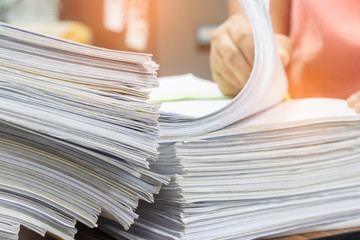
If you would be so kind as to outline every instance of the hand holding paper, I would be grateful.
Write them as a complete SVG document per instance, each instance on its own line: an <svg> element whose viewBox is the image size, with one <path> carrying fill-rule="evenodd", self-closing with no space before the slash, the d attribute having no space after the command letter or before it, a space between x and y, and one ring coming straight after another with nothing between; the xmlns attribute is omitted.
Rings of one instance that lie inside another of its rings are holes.
<svg viewBox="0 0 360 240"><path fill-rule="evenodd" d="M212 36L210 59L213 79L217 82L224 95L235 97L245 85L251 73L254 61L254 44L252 32L250 24L245 15L235 14L237 15L233 15L218 28L214 32Z"/></svg>
<svg viewBox="0 0 360 240"><path fill-rule="evenodd" d="M244 88L250 76L254 63L254 42L252 29L248 19L243 11L240 8L240 13L231 16L221 25L216 29L212 35L210 57L210 62L213 80L217 83L220 89L224 95L234 97ZM283 34L274 34L276 44L283 66L286 66L289 62L292 43L289 37Z"/></svg>

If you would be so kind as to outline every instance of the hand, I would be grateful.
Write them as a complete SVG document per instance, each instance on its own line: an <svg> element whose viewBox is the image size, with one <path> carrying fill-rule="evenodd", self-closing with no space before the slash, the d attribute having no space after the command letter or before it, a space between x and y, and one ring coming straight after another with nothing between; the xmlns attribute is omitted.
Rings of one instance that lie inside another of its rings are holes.
<svg viewBox="0 0 360 240"><path fill-rule="evenodd" d="M347 100L348 106L352 108L354 108L357 113L360 113L360 91L359 91L355 93L350 96Z"/></svg>
<svg viewBox="0 0 360 240"><path fill-rule="evenodd" d="M213 80L217 83L224 95L234 97L240 92L245 85L251 73L254 61L254 44L252 30L249 22L245 15L239 14L234 14L213 32L211 41L210 62ZM291 41L287 36L280 34L276 34L275 37L279 52L283 65L287 65L290 61Z"/></svg>

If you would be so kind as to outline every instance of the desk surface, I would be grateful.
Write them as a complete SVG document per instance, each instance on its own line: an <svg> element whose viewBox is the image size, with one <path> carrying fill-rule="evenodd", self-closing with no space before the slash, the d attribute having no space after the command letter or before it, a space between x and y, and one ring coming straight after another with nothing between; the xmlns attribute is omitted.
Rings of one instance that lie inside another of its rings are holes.
<svg viewBox="0 0 360 240"><path fill-rule="evenodd" d="M355 238L352 237L351 239L360 239L360 231L360 227L356 228L353 228L337 230L328 231L324 231L291 236L272 239L270 240L306 240L313 239L340 234L344 233L348 233L358 231L356 234L357 237ZM76 235L76 240L115 240L115 239L96 229L90 229L83 225L79 224L78 223L77 227L79 231ZM57 239L50 236L43 237L25 228L21 227L20 236L19 240L52 240ZM350 238L333 238L338 240L343 239L349 240Z"/></svg>

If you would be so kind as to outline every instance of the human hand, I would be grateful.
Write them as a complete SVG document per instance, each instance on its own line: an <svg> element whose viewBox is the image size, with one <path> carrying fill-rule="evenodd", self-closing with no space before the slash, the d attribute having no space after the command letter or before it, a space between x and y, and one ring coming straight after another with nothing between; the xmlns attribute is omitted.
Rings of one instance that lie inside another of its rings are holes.
<svg viewBox="0 0 360 240"><path fill-rule="evenodd" d="M352 108L354 108L357 113L360 113L360 91L359 91L355 93L350 96L347 100L348 106Z"/></svg>
<svg viewBox="0 0 360 240"><path fill-rule="evenodd" d="M234 97L240 92L245 85L251 73L254 61L254 44L252 30L248 19L243 14L234 14L213 32L211 40L210 63L213 79L218 85L224 95ZM291 41L287 36L280 34L275 34L275 38L278 49L283 65L285 66L290 62Z"/></svg>

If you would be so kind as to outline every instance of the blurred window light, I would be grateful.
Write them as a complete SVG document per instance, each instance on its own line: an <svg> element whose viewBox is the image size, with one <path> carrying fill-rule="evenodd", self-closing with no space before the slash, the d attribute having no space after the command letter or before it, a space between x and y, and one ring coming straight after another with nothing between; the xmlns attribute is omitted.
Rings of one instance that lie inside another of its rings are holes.
<svg viewBox="0 0 360 240"><path fill-rule="evenodd" d="M149 0L129 0L129 4L127 24L127 29L126 33L125 42L128 47L138 51L142 51L146 49L149 35L148 11L149 9Z"/></svg>
<svg viewBox="0 0 360 240"><path fill-rule="evenodd" d="M11 7L8 7L5 14L4 20L11 23L24 22L44 22L57 21L59 16L60 0L18 0L14 1L8 0L0 0L0 7L4 6L8 6L12 3Z"/></svg>
<svg viewBox="0 0 360 240"><path fill-rule="evenodd" d="M126 17L126 6L127 0L104 0L104 28L108 30L117 33L119 33L123 31L125 27Z"/></svg>

